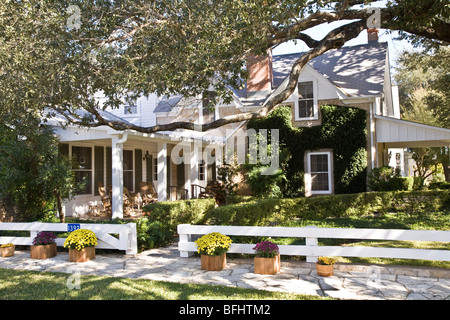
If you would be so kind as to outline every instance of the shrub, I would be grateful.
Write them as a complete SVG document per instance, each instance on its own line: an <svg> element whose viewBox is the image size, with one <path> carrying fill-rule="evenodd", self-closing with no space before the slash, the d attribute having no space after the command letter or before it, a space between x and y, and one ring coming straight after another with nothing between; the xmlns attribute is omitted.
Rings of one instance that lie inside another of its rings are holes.
<svg viewBox="0 0 450 320"><path fill-rule="evenodd" d="M143 211L148 215L148 221L158 221L165 225L173 232L176 232L177 224L200 224L204 222L206 213L214 207L215 203L214 199L195 199L191 200L169 201L163 202L159 202L152 204L143 207Z"/></svg>
<svg viewBox="0 0 450 320"><path fill-rule="evenodd" d="M371 170L368 176L368 180L369 186L373 191L407 191L413 189L414 181L414 177L408 177L404 178L400 176L400 172L398 170L388 166L383 166L385 167L375 168Z"/></svg>
<svg viewBox="0 0 450 320"><path fill-rule="evenodd" d="M215 208L206 213L205 222L209 224L228 225L257 225L261 226L278 224L295 218L302 219L360 216L377 213L400 212L417 213L425 211L437 211L449 208L450 198L450 191L444 190L429 190L426 191L369 192L365 193L335 195L307 198L281 199L261 199Z"/></svg>
<svg viewBox="0 0 450 320"><path fill-rule="evenodd" d="M173 239L173 234L168 226L159 221L150 221L147 217L143 217L136 221L137 236L138 246L140 250L144 250L162 246L169 244Z"/></svg>

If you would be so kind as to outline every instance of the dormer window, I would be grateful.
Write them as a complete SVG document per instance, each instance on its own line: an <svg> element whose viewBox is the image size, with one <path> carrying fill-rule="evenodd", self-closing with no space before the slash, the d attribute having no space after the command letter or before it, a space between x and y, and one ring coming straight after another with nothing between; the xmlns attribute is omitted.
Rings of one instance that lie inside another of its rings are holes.
<svg viewBox="0 0 450 320"><path fill-rule="evenodd" d="M316 81L305 81L298 83L298 99L295 114L295 120L314 120L318 119L317 95L316 92Z"/></svg>

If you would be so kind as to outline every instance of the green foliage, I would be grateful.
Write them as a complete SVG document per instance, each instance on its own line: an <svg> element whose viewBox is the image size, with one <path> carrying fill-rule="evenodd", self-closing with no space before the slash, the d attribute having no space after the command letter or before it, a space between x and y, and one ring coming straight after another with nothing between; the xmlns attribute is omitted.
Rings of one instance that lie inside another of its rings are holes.
<svg viewBox="0 0 450 320"><path fill-rule="evenodd" d="M374 191L400 191L402 190L407 191L413 189L414 179L413 177L401 177L399 170L393 168L388 166L377 168L372 169L369 173L368 179L369 187Z"/></svg>
<svg viewBox="0 0 450 320"><path fill-rule="evenodd" d="M275 174L267 175L263 175L262 171L267 169L270 166L254 166L251 170L247 172L247 181L251 188L253 195L260 197L280 197L282 196L280 187L279 186L282 181L286 179L284 172L280 169L277 170Z"/></svg>
<svg viewBox="0 0 450 320"><path fill-rule="evenodd" d="M205 221L209 224L226 225L256 225L263 226L274 225L298 219L319 219L353 217L359 217L378 213L403 212L407 213L434 212L441 210L448 210L450 202L450 192L446 190L431 190L429 191L407 191L385 192L370 192L354 194L346 194L305 198L305 197L290 199L261 199L215 208L207 212Z"/></svg>
<svg viewBox="0 0 450 320"><path fill-rule="evenodd" d="M157 202L143 207L143 211L148 215L147 219L151 222L158 221L167 226L170 231L174 233L176 230L178 224L201 224L204 220L206 212L215 207L215 199L194 199L192 200L169 201L163 202Z"/></svg>
<svg viewBox="0 0 450 320"><path fill-rule="evenodd" d="M162 246L169 244L173 239L173 234L167 225L159 221L150 221L150 219L146 217L142 217L136 221L137 236L138 246L140 250L144 250Z"/></svg>
<svg viewBox="0 0 450 320"><path fill-rule="evenodd" d="M269 48L293 40L305 39L303 32L329 21L331 15L342 22L350 20L367 20L368 12L352 6L352 2L333 1L261 0L187 0L183 1L161 0L155 1L95 0L77 1L28 0L30 1L0 1L0 62L0 117L27 119L28 113L37 115L45 110L74 114L80 110L89 112L79 122L91 125L97 105L93 94L101 90L106 94L105 107L121 105L123 95L131 98L156 92L162 95L176 93L186 96L197 96L213 85L218 97L224 97L231 101L232 97L229 87L239 88L248 76L244 67L248 54L262 54ZM382 12L383 28L408 32L400 34L409 38L417 34L428 43L434 40L449 41L447 32L448 4L443 0L403 1L388 1ZM358 35L349 23L346 37L337 32L333 44L341 46L346 41ZM305 41L321 52L326 41ZM66 10L74 4L79 10L71 13ZM79 19L79 26L73 26L69 23ZM368 4L374 1L363 1Z"/></svg>
<svg viewBox="0 0 450 320"><path fill-rule="evenodd" d="M54 209L60 202L62 198L68 198L70 193L75 187L71 164L70 160L59 153L59 145L51 130L44 126L40 126L35 118L33 126L22 126L18 121L13 125L0 123L0 181L0 195L9 196L14 203L20 210L20 215L16 220L38 220L44 217L48 211Z"/></svg>
<svg viewBox="0 0 450 320"><path fill-rule="evenodd" d="M333 149L334 177L335 194L366 192L366 173L367 163L366 140L366 111L355 108L332 106L322 106L320 110L322 121L321 125L308 128L293 128L291 118L291 106L277 108L266 119L249 121L248 128L253 128L257 131L261 129L279 129L280 149L280 166L285 175L286 179L280 183L283 197L297 197L304 194L304 155L307 150Z"/></svg>

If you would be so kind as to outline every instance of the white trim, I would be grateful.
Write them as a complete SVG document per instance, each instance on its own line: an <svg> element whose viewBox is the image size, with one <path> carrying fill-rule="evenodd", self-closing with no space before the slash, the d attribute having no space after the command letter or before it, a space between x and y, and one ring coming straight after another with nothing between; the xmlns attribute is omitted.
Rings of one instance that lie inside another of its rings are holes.
<svg viewBox="0 0 450 320"><path fill-rule="evenodd" d="M298 81L294 94L293 93L294 99L294 103L295 109L294 113L295 121L319 120L318 101L318 90L317 79L313 78L302 78L302 79ZM313 84L313 106L314 116L312 117L299 117L298 109L299 105L299 98L298 85L305 82L312 82Z"/></svg>
<svg viewBox="0 0 450 320"><path fill-rule="evenodd" d="M318 151L314 152L306 152L306 160L305 183L305 196L315 195L319 195L332 194L333 190L332 183L332 178L333 174L332 169L332 151ZM328 190L323 190L319 191L315 190L312 190L311 167L311 155L327 155L328 177Z"/></svg>

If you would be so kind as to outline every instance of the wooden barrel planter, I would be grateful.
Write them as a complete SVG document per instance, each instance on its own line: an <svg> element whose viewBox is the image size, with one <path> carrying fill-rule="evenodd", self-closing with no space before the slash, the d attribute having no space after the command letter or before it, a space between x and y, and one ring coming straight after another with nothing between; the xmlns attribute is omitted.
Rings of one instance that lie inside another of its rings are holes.
<svg viewBox="0 0 450 320"><path fill-rule="evenodd" d="M318 264L317 262L316 266L317 274L320 276L326 277L331 276L333 275L334 265L326 265Z"/></svg>
<svg viewBox="0 0 450 320"><path fill-rule="evenodd" d="M34 245L30 246L30 258L33 259L47 259L53 257L57 255L57 247L56 243L51 243L53 244L41 245Z"/></svg>
<svg viewBox="0 0 450 320"><path fill-rule="evenodd" d="M15 253L15 246L13 245L11 246L5 246L0 248L0 253L1 257L10 257L14 255Z"/></svg>

